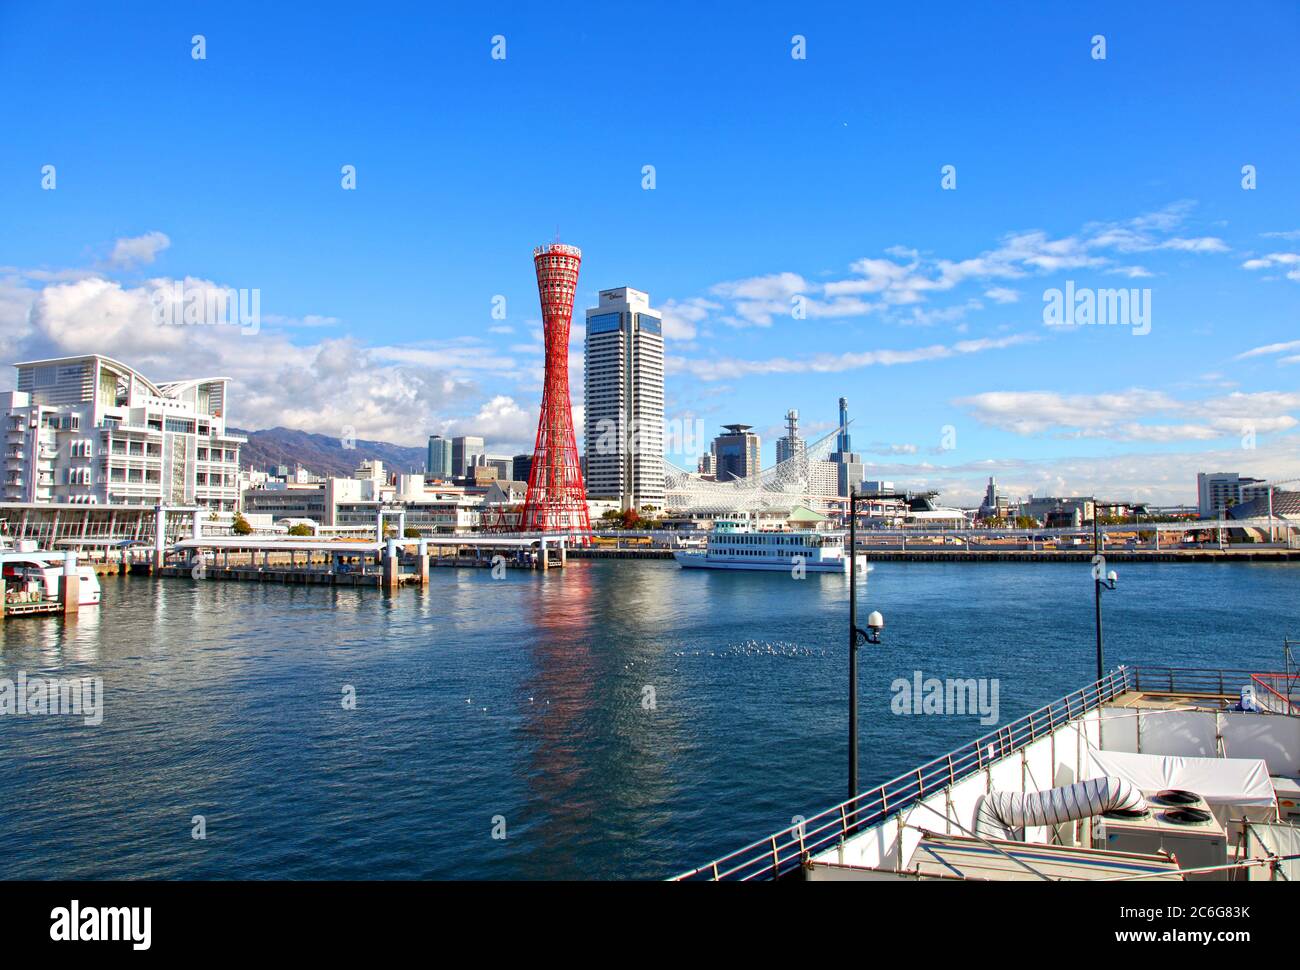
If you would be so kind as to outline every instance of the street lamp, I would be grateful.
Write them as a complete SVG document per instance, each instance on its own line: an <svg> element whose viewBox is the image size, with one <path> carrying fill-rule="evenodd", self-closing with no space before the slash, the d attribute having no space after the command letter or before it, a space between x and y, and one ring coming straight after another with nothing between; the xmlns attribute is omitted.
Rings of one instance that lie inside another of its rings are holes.
<svg viewBox="0 0 1300 970"><path fill-rule="evenodd" d="M881 643L880 634L884 627L884 621L880 612L872 610L867 619L867 631L857 625L857 595L856 574L857 570L856 531L857 503L869 497L850 490L849 503L850 525L849 548L849 576L850 580L849 611L849 800L856 798L858 791L857 651L860 643L877 644Z"/></svg>
<svg viewBox="0 0 1300 970"><path fill-rule="evenodd" d="M1120 507L1121 503L1102 503L1094 501L1094 542L1093 573L1095 589L1096 655L1097 671L1097 680L1101 681L1105 675L1102 624L1102 612L1101 605L1103 588L1113 590L1117 587L1117 574L1113 569L1103 575L1105 568L1105 560L1100 549L1099 509Z"/></svg>
<svg viewBox="0 0 1300 970"><path fill-rule="evenodd" d="M1117 586L1117 572L1111 569L1103 579L1104 557L1097 556L1094 562L1095 603L1097 680L1102 680L1104 676L1104 659L1101 606L1103 589L1115 590Z"/></svg>

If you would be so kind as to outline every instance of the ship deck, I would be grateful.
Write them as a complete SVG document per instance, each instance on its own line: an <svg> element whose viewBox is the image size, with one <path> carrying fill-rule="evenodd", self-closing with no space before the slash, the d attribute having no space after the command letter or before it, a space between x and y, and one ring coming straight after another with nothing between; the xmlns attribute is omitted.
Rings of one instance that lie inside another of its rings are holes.
<svg viewBox="0 0 1300 970"><path fill-rule="evenodd" d="M1230 843L1224 865L1207 874L1163 866L1157 856L1141 855L1136 874L1098 855L1101 816L1081 815L1064 823L1025 826L1021 845L1052 856L1047 873L1034 871L1034 879L1206 878L1300 878L1300 853L1285 850L1300 843L1299 830L1278 819L1278 795L1259 800L1260 776L1275 782L1277 792L1300 790L1300 719L1293 704L1300 695L1300 674L1159 667L1120 667L1100 680L880 786L677 877L681 880L1004 878L1022 878L1026 866L1008 861L1018 854L979 835L976 814L984 795L997 791L1023 796L1111 774L1097 772L1102 760L1136 756L1164 765L1200 765L1222 758L1221 767L1253 766L1256 798L1221 811L1224 836ZM940 838L973 840L968 846L947 845L945 853L996 854L998 864L975 875L926 868L920 849ZM1237 710L1243 687L1253 688L1256 710Z"/></svg>

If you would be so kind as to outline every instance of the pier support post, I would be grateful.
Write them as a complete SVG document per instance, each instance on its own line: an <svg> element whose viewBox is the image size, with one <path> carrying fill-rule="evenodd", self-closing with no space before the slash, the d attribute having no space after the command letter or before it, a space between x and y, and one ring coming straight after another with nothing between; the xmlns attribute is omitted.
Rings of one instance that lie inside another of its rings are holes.
<svg viewBox="0 0 1300 970"><path fill-rule="evenodd" d="M539 539L539 568L543 571L549 570L549 552L546 539Z"/></svg>
<svg viewBox="0 0 1300 970"><path fill-rule="evenodd" d="M202 508L195 508L192 514L192 538L197 540L202 537Z"/></svg>
<svg viewBox="0 0 1300 970"><path fill-rule="evenodd" d="M417 553L419 565L419 582L422 587L428 586L429 580L429 559L428 544L427 540L420 540L417 545Z"/></svg>
<svg viewBox="0 0 1300 970"><path fill-rule="evenodd" d="M59 582L59 593L63 614L74 614L79 611L80 581L77 571L77 558L75 552L69 552L65 554L63 572Z"/></svg>
<svg viewBox="0 0 1300 970"><path fill-rule="evenodd" d="M398 588L399 582L399 566L397 544L396 539L390 539L387 543L383 554L382 567L382 582L385 589L394 590Z"/></svg>
<svg viewBox="0 0 1300 970"><path fill-rule="evenodd" d="M560 552L559 563L562 568L567 564L567 542L564 538L559 541L559 554Z"/></svg>
<svg viewBox="0 0 1300 970"><path fill-rule="evenodd" d="M0 621L4 620L5 611L6 597L7 593L5 580L0 575Z"/></svg>
<svg viewBox="0 0 1300 970"><path fill-rule="evenodd" d="M164 564L165 554L165 534L166 514L162 505L158 504L155 508L155 528L153 565L155 571L161 570Z"/></svg>

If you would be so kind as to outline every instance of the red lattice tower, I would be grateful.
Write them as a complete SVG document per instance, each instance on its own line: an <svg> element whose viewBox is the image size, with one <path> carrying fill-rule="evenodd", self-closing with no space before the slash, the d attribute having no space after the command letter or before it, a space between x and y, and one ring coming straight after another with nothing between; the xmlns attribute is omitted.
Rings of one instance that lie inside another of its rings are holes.
<svg viewBox="0 0 1300 970"><path fill-rule="evenodd" d="M533 252L543 319L545 350L545 374L536 442L519 529L525 532L591 532L584 484L575 443L569 387L568 354L572 312L581 260L581 250L577 247L557 243L538 247Z"/></svg>

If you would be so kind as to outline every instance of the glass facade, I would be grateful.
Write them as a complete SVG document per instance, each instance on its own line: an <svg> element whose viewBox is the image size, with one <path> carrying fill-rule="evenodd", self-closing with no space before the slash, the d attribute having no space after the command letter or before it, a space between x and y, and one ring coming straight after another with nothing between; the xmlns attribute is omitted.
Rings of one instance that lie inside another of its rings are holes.
<svg viewBox="0 0 1300 970"><path fill-rule="evenodd" d="M621 327L621 314L616 312L590 316L587 321L587 334L597 334L615 332Z"/></svg>

